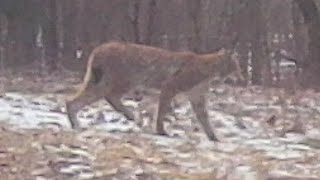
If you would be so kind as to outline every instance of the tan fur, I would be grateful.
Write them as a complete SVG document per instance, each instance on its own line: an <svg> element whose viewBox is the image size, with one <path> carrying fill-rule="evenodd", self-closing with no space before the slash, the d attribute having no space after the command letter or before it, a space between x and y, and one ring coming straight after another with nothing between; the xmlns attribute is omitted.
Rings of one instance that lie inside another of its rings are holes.
<svg viewBox="0 0 320 180"><path fill-rule="evenodd" d="M181 92L193 91L191 89L198 89L195 91L201 91L197 88L193 88L205 80L215 75L224 77L236 71L240 78L242 77L240 71L238 62L231 59L228 52L224 49L214 53L206 54L196 54L192 52L175 52L159 48L149 46L127 43L111 42L96 47L89 56L86 72L81 86L77 92L67 103L67 113L72 126L77 129L80 125L76 119L76 112L84 106L104 97L108 100L115 110L122 112L128 119L133 119L132 113L125 108L121 102L121 98L125 93L134 88L141 85L147 87L161 89L158 112L156 124L158 134L165 134L163 127L163 122L167 113L170 109L170 102L175 95ZM196 114L208 137L212 140L217 140L209 124L207 115L205 111L204 95L200 92L191 94L196 94L189 97ZM93 78L97 82L92 82Z"/></svg>
<svg viewBox="0 0 320 180"><path fill-rule="evenodd" d="M67 100L68 101L72 101L76 99L83 94L83 93L86 89L86 86L87 88L89 82L90 82L92 71L92 66L95 56L95 55L99 50L99 48L97 48L93 50L89 56L86 68L86 72L84 77L83 80L83 81L79 89L75 95Z"/></svg>

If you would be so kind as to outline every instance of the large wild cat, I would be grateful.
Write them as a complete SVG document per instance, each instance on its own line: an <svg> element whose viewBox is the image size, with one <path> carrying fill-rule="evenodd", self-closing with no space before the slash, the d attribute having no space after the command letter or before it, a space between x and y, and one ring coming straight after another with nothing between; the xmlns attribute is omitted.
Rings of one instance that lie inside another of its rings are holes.
<svg viewBox="0 0 320 180"><path fill-rule="evenodd" d="M68 117L73 128L79 128L79 123L76 117L77 111L83 107L104 97L117 111L121 112L129 119L134 119L133 115L121 102L121 97L131 89L141 85L147 87L156 88L161 91L160 95L158 113L156 123L156 129L158 134L166 134L163 124L166 115L170 110L170 103L173 97L182 92L187 92L190 101L198 119L202 126L206 134L210 140L218 140L209 123L205 105L204 93L199 92L199 88L194 88L203 81L215 75L224 77L234 72L240 73L238 61L234 61L224 49L210 54L196 54L192 52L176 52L154 47L129 43L111 42L100 45L93 50L89 57L83 82L77 93L66 104Z"/></svg>

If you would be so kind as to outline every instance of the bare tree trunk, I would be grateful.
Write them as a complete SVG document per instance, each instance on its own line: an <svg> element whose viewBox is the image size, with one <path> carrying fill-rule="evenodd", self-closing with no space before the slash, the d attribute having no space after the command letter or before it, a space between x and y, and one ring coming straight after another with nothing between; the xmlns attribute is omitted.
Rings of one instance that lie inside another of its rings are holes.
<svg viewBox="0 0 320 180"><path fill-rule="evenodd" d="M262 1L260 0L253 1L249 0L238 1L236 0L230 0L225 2L229 4L231 10L229 10L231 14L230 19L228 30L229 28L228 33L231 37L235 36L233 41L238 41L232 43L235 48L236 44L239 47L237 47L241 64L241 68L245 77L250 78L248 72L248 66L252 65L251 79L246 80L253 83L253 84L260 85L264 82L270 81L267 76L262 76L265 74L269 74L270 68L269 62L266 58L267 52L267 43L266 20L264 17L262 5ZM249 59L248 54L250 51L252 52L251 63L249 63Z"/></svg>
<svg viewBox="0 0 320 180"><path fill-rule="evenodd" d="M190 19L192 23L192 28L193 34L188 34L192 36L190 39L193 39L193 51L198 52L202 52L204 51L204 47L202 46L202 42L201 31L202 27L201 26L203 25L201 16L200 11L201 13L201 1L203 0L189 0L187 4L188 6L189 13Z"/></svg>
<svg viewBox="0 0 320 180"><path fill-rule="evenodd" d="M66 59L67 60L63 62L69 63L74 62L75 56L75 52L77 48L75 45L76 45L76 35L77 37L76 28L77 23L76 20L77 5L75 5L76 0L69 0L67 1L59 2L63 4L62 6L63 20L62 24L63 28L63 53L64 59Z"/></svg>
<svg viewBox="0 0 320 180"><path fill-rule="evenodd" d="M247 80L248 80L249 76L248 72L249 60L249 49L248 42L242 42L244 43L239 43L239 46L237 48L238 54L239 52L240 65L242 72L243 77Z"/></svg>
<svg viewBox="0 0 320 180"><path fill-rule="evenodd" d="M154 17L156 12L155 9L155 0L132 0L134 1L130 1L129 8L129 14L131 22L133 27L134 41L137 43L146 44L150 44L151 42L150 36L151 37L154 30L153 27L154 23Z"/></svg>
<svg viewBox="0 0 320 180"><path fill-rule="evenodd" d="M229 34L235 34L237 41L235 45L235 49L237 52L239 56L238 57L240 61L240 66L242 71L242 75L243 75L247 82L246 83L250 82L248 69L249 67L249 55L250 49L249 45L251 40L251 35L249 35L252 30L251 31L251 26L247 26L250 20L248 13L250 13L248 9L245 4L249 2L242 2L235 0L229 0L229 5L231 9L230 23L231 23L230 27ZM227 7L225 7L226 9L227 11Z"/></svg>
<svg viewBox="0 0 320 180"><path fill-rule="evenodd" d="M58 56L58 41L57 24L58 20L57 11L57 4L56 0L47 0L45 4L46 10L46 14L45 18L43 22L43 34L45 50L45 54L47 70L51 71L56 70L57 66Z"/></svg>
<svg viewBox="0 0 320 180"><path fill-rule="evenodd" d="M75 3L76 14L75 23L76 21L75 28L75 32L76 36L75 39L76 53L75 51L76 58L81 58L81 54L80 53L84 51L86 55L87 54L89 53L86 51L90 51L85 47L84 39L85 33L84 35L85 27L85 22L83 14L85 13L84 11L84 7L85 5L83 0L76 0Z"/></svg>
<svg viewBox="0 0 320 180"><path fill-rule="evenodd" d="M63 55L64 41L63 42L64 36L63 19L63 14L62 5L63 7L62 1L57 1L57 35L58 51L58 59L61 60L62 60Z"/></svg>
<svg viewBox="0 0 320 180"><path fill-rule="evenodd" d="M188 1L179 1L164 0L160 1L155 1L154 7L155 11L154 22L153 31L151 39L151 43L156 46L166 47L170 49L179 50L186 50L193 49L190 45L188 41L189 37L193 37L192 23L189 16L188 11L189 7Z"/></svg>
<svg viewBox="0 0 320 180"><path fill-rule="evenodd" d="M295 55L297 59L301 61L304 59L306 47L305 49L303 41L304 42L305 42L303 26L301 13L300 12L296 3L292 3L292 7L291 12L292 10L292 14L293 24L292 22L293 28L294 46L295 51L296 51Z"/></svg>
<svg viewBox="0 0 320 180"><path fill-rule="evenodd" d="M7 41L8 27L8 23L7 19L4 15L0 15L0 70L3 71L5 66L4 63L6 61L7 55Z"/></svg>
<svg viewBox="0 0 320 180"><path fill-rule="evenodd" d="M263 82L263 77L266 81L265 82L270 83L270 80L265 76L271 73L267 73L268 67L270 63L266 58L267 52L267 43L266 20L264 17L262 7L262 1L260 0L256 0L258 1L252 1L248 2L248 10L252 13L249 13L251 18L252 33L252 37L253 39L251 40L252 44L252 83L254 84L261 85Z"/></svg>
<svg viewBox="0 0 320 180"><path fill-rule="evenodd" d="M295 74L296 80L295 84L301 84L302 77L302 69L301 65L306 59L307 49L307 36L306 29L303 23L302 18L303 18L298 6L297 5L296 3L292 3L292 10L291 8L293 23L293 34L294 46L295 56L297 60L297 64L296 62L297 68Z"/></svg>
<svg viewBox="0 0 320 180"><path fill-rule="evenodd" d="M6 11L4 12L7 17L8 23L8 44L7 44L10 61L8 61L11 65L28 64L35 59L35 34L36 18L38 15L39 4L32 1L21 1L17 2L15 1L10 3L5 7Z"/></svg>
<svg viewBox="0 0 320 180"><path fill-rule="evenodd" d="M139 16L141 12L141 6L143 2L144 1L136 0L131 0L129 6L129 15L132 25L133 29L134 41L136 43L141 43L141 38L142 40L141 33L141 28L139 18L140 20Z"/></svg>
<svg viewBox="0 0 320 180"><path fill-rule="evenodd" d="M297 4L304 18L304 23L307 28L307 30L309 38L308 48L309 52L302 67L303 67L303 73L302 84L307 87L315 87L320 85L319 77L320 75L320 50L319 52L320 46L320 17L316 3L312 0L295 0L294 2Z"/></svg>

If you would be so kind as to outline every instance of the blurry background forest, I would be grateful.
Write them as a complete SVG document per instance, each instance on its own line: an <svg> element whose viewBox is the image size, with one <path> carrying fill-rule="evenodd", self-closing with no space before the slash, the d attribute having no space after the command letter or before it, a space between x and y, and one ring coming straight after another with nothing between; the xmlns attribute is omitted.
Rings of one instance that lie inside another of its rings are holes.
<svg viewBox="0 0 320 180"><path fill-rule="evenodd" d="M260 85L281 85L281 67L288 67L293 64L293 69L291 80L303 82L303 86L308 87L320 84L317 79L320 74L320 51L317 51L320 47L320 18L318 8L319 2L312 0L254 0L157 0L69 0L65 1L57 0L0 0L0 29L1 33L0 54L1 69L33 64L32 68L43 68L51 73L61 65L68 68L82 69L85 63L89 52L99 44L113 40L132 42L161 47L173 50L188 50L200 53L209 52L222 47L233 49L241 61L243 73L249 83Z"/></svg>
<svg viewBox="0 0 320 180"><path fill-rule="evenodd" d="M314 88L320 87L320 17L319 13L320 1L314 0L0 0L0 179L200 179L204 180L219 179L282 180L286 179L305 180L320 180L320 92L310 90L294 91L297 87ZM99 101L84 108L77 114L84 130L71 130L65 109L65 101L70 92L63 91L70 87L74 91L81 80L89 53L96 45L112 41L131 42L155 46L177 51L192 51L198 53L209 53L221 48L231 49L240 61L243 75L246 79L245 86L234 86L223 83L213 84L206 94L207 110L211 125L221 142L209 142L197 120L186 98L178 97L173 103L172 112L167 115L166 130L170 133L168 137L155 135L145 125L152 124L151 115L159 100L152 94L138 102L127 101L128 108L134 112L140 113L139 117L142 123L129 121L105 101Z"/></svg>

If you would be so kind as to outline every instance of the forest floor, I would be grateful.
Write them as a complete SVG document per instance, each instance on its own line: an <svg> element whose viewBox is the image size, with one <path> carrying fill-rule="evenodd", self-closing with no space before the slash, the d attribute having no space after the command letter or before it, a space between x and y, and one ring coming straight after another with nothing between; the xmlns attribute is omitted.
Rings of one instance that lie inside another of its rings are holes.
<svg viewBox="0 0 320 180"><path fill-rule="evenodd" d="M16 73L8 72L0 72L0 179L129 179L145 180L162 179L205 179L251 180L320 179L320 94L312 91L298 92L294 95L290 95L281 89L252 86L248 87L235 87L223 84L213 86L207 94L207 106L211 124L221 142L212 142L208 141L194 115L189 103L183 98L178 98L174 111L169 117L172 121L165 124L170 136L160 136L153 133L147 128L141 128L131 121L127 121L122 115L114 111L106 101L100 101L84 108L78 115L84 130L71 130L65 112L64 99L71 93L80 79L78 74L65 71L52 74L40 76L31 72ZM130 102L136 106L139 102ZM66 87L72 87L66 91Z"/></svg>

